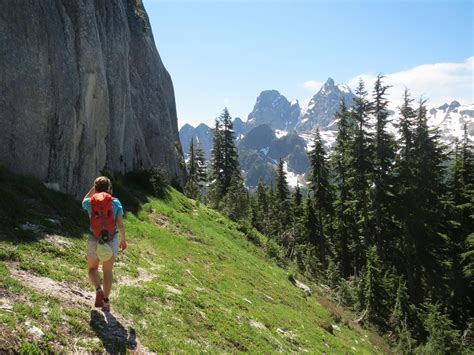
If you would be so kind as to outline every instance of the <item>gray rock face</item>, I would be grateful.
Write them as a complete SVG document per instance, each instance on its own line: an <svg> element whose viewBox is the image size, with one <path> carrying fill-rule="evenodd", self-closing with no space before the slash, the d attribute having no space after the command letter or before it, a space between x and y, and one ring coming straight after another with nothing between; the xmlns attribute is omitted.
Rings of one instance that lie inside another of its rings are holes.
<svg viewBox="0 0 474 355"><path fill-rule="evenodd" d="M171 178L182 184L186 177L182 162L182 150L179 142L173 84L157 52L147 15L140 0L26 0L20 1L6 0L0 4L0 138L0 163L18 173L31 174L46 182L59 184L60 189L78 197L85 193L95 177L102 171L122 172L155 166L162 167Z"/></svg>
<svg viewBox="0 0 474 355"><path fill-rule="evenodd" d="M347 85L335 85L333 78L329 78L317 94L315 94L304 111L296 127L297 132L304 132L311 131L318 125L323 128L336 128L332 123L334 120L334 115L339 108L341 100L344 99L347 106L351 106L354 96L350 89Z"/></svg>
<svg viewBox="0 0 474 355"><path fill-rule="evenodd" d="M258 97L255 105L253 111L249 114L247 122L247 129L249 130L254 127L264 124L266 124L273 129L288 130L293 128L297 122L300 114L300 107L297 101L290 103L285 97L275 90L268 90L262 92Z"/></svg>

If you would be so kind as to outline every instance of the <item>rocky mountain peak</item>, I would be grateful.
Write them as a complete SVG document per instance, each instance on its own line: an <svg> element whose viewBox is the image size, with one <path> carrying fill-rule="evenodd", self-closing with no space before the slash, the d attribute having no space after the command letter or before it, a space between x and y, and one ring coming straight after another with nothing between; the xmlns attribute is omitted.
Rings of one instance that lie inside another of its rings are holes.
<svg viewBox="0 0 474 355"><path fill-rule="evenodd" d="M281 95L277 90L266 90L261 92L256 101L253 111L249 114L247 122L247 130L260 125L265 124L269 125L272 129L277 129L286 130L294 127L299 117L300 113L299 104L295 105L290 103L285 96Z"/></svg>
<svg viewBox="0 0 474 355"><path fill-rule="evenodd" d="M330 76L325 83L324 86L326 87L330 87L335 86L335 82L334 81Z"/></svg>
<svg viewBox="0 0 474 355"><path fill-rule="evenodd" d="M344 84L338 84L337 86L332 78L328 78L326 82L320 90L313 96L308 105L303 111L299 121L296 126L296 130L299 132L304 132L311 131L314 127L318 125L323 128L327 128L333 124L335 113L338 109L341 101L343 98L348 106L352 105L354 95L348 86Z"/></svg>

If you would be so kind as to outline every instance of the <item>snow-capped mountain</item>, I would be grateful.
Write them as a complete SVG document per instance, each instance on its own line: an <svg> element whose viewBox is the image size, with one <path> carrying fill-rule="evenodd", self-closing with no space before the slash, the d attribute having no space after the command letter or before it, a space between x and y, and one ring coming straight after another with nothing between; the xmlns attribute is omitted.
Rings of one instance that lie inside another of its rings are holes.
<svg viewBox="0 0 474 355"><path fill-rule="evenodd" d="M301 109L297 100L290 102L276 90L263 91L257 98L253 111L249 114L247 122L243 122L239 119L234 119L234 125L243 173L248 187L255 187L261 177L270 184L276 177L275 169L280 156L285 162L285 168L290 186L306 185L305 173L309 168L309 162L306 155L307 151L312 148L315 128L319 126L321 136L328 152L332 150L337 135L337 122L333 116L339 107L340 101L344 99L347 106L351 106L355 96L346 84L336 84L330 77L323 86L313 97L306 108ZM468 133L472 140L474 136L474 104L462 105L456 101L428 110L428 126L438 129L443 143L450 145L457 139L462 140L464 133L464 125L467 125ZM210 128L202 124L196 130L200 127L206 133L202 135L195 134L196 140L207 142L201 145L205 151L206 157L210 157L212 146L212 132ZM190 134L190 128L185 124L180 131L180 137L185 154L189 146ZM398 112L392 112L387 128L391 134L397 136L398 132L394 125L398 118Z"/></svg>
<svg viewBox="0 0 474 355"><path fill-rule="evenodd" d="M296 129L299 133L310 131L318 125L322 128L333 128L334 115L339 108L340 103L343 98L349 108L352 104L354 95L348 86L344 84L338 84L337 86L332 78L328 78L326 82L323 86L313 97L310 101L307 107L302 110Z"/></svg>
<svg viewBox="0 0 474 355"><path fill-rule="evenodd" d="M293 129L298 121L301 111L301 109L298 101L294 100L290 102L276 90L268 90L261 92L256 101L253 111L248 115L248 119L246 125L248 130L262 124L268 124L272 129L287 130Z"/></svg>
<svg viewBox="0 0 474 355"><path fill-rule="evenodd" d="M451 143L456 139L462 140L464 133L464 125L467 125L467 130L470 137L474 137L474 104L466 105L462 105L457 101L452 101L449 105L446 103L440 107L429 110L429 118L428 122L430 126L438 128L442 139L447 144Z"/></svg>

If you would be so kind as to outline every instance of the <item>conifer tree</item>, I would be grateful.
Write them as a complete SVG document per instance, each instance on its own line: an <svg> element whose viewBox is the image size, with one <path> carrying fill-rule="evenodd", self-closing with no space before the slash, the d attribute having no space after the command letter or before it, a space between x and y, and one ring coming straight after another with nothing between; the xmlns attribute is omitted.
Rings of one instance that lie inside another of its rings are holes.
<svg viewBox="0 0 474 355"><path fill-rule="evenodd" d="M230 187L231 182L234 176L240 176L239 158L235 142L232 119L226 107L215 122L215 127L213 131L213 143L211 169L211 180L210 193L211 207L218 208L220 202L227 192Z"/></svg>
<svg viewBox="0 0 474 355"><path fill-rule="evenodd" d="M329 180L329 170L326 155L318 126L315 131L314 144L314 149L308 153L311 166L310 175L310 188L313 193L317 208L321 211L320 224L322 221L322 215L331 213L332 206L332 197L331 188Z"/></svg>
<svg viewBox="0 0 474 355"><path fill-rule="evenodd" d="M331 224L330 216L332 213L332 193L329 178L329 170L325 152L319 130L319 128L317 128L315 133L313 150L308 153L311 166L310 177L310 188L312 191L314 196L318 219L318 223L321 230L320 238L326 238L326 234ZM324 268L327 266L326 257L326 251L321 251L323 257L321 261ZM322 245L328 245L325 241ZM328 228L324 228L327 223Z"/></svg>
<svg viewBox="0 0 474 355"><path fill-rule="evenodd" d="M354 104L351 113L353 119L355 124L354 133L354 137L350 151L350 166L348 180L350 184L352 203L352 214L358 225L358 239L355 244L355 266L357 270L361 269L365 262L366 252L370 243L372 242L372 232L370 227L369 212L369 187L371 184L371 180L373 168L372 163L372 156L371 135L368 131L370 127L368 122L369 114L372 110L372 105L367 98L367 93L364 82L360 80L355 92Z"/></svg>
<svg viewBox="0 0 474 355"><path fill-rule="evenodd" d="M388 108L388 102L386 98L386 92L389 86L383 84L383 75L379 74L374 85L372 112L375 118L375 134L373 138L373 150L374 154L373 165L373 181L374 187L372 199L373 213L375 217L374 226L375 239L377 244L380 255L386 260L391 257L394 246L392 239L396 232L391 215L394 203L392 196L394 196L392 189L393 184L392 177L392 169L395 156L395 146L393 137L387 132L386 127L389 115Z"/></svg>
<svg viewBox="0 0 474 355"><path fill-rule="evenodd" d="M351 148L353 144L352 137L353 124L350 123L352 119L348 111L344 100L341 100L339 111L335 115L338 122L338 128L334 150L331 157L332 161L332 168L334 172L334 182L336 193L336 198L334 205L335 216L334 221L335 247L336 258L340 262L342 274L345 278L350 275L353 264L349 252L350 246L357 235L357 230L353 215L350 211L350 205L352 200L349 181L349 175L351 156Z"/></svg>
<svg viewBox="0 0 474 355"><path fill-rule="evenodd" d="M222 135L221 127L221 123L217 118L215 121L215 126L213 130L213 147L211 153L212 154L210 179L211 181L209 191L209 199L211 207L217 209L220 201L224 195L224 165Z"/></svg>
<svg viewBox="0 0 474 355"><path fill-rule="evenodd" d="M414 194L417 202L410 206L411 212L411 223L412 231L411 235L414 239L416 260L415 258L416 271L413 275L415 279L415 289L411 290L415 303L424 297L431 296L433 300L444 298L449 291L440 289L439 278L446 274L445 263L447 256L445 252L447 246L446 240L441 234L445 218L444 211L441 201L446 194L445 183L445 162L447 158L439 141L438 131L430 131L427 124L425 101L420 100L415 126L414 143L414 166L412 170L414 174ZM427 286L426 291L419 287L421 278Z"/></svg>
<svg viewBox="0 0 474 355"><path fill-rule="evenodd" d="M302 218L303 214L303 198L299 184L297 184L291 198L291 213L292 221L293 223L297 223Z"/></svg>
<svg viewBox="0 0 474 355"><path fill-rule="evenodd" d="M190 143L189 150L189 155L187 167L188 169L188 180L185 187L185 194L189 197L195 199L200 198L201 194L201 186L206 180L206 165L204 155L202 149L198 148L194 143L194 139L192 138Z"/></svg>
<svg viewBox="0 0 474 355"><path fill-rule="evenodd" d="M219 117L222 125L222 146L223 168L223 194L225 195L227 191L230 186L231 182L235 175L240 175L240 170L238 152L235 143L235 134L233 130L233 126L232 119L227 108L225 108Z"/></svg>
<svg viewBox="0 0 474 355"><path fill-rule="evenodd" d="M277 169L276 191L276 200L277 206L276 210L280 219L282 227L286 226L289 222L289 190L286 175L284 168L284 161L280 158ZM283 232L283 228L279 231L279 232Z"/></svg>
<svg viewBox="0 0 474 355"><path fill-rule="evenodd" d="M268 188L265 183L262 179L260 179L256 191L255 202L256 209L255 213L256 219L254 226L256 229L263 233L267 233L268 224L269 216L269 207Z"/></svg>
<svg viewBox="0 0 474 355"><path fill-rule="evenodd" d="M450 243L449 248L450 252L452 303L451 316L456 325L461 327L467 323L470 315L468 310L473 308L473 301L474 287L472 275L466 274L466 265L469 270L469 261L466 256L472 255L473 247L471 238L471 244L469 238L473 236L474 224L474 187L473 183L474 177L474 168L473 149L467 133L467 127L465 124L464 131L464 138L460 144L457 140L455 143L453 166L449 185L450 195L450 214L449 227Z"/></svg>
<svg viewBox="0 0 474 355"><path fill-rule="evenodd" d="M383 270L382 269L382 265L375 246L370 246L367 252L367 258L366 271L364 279L364 295L367 319L371 322L378 325L383 325L385 317L386 311L384 303L385 296L384 291L384 287L382 277Z"/></svg>

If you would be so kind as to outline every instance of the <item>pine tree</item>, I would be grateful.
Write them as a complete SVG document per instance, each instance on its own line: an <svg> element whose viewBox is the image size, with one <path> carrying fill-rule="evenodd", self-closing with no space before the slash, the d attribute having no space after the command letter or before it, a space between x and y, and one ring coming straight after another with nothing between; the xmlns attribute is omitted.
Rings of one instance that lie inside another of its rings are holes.
<svg viewBox="0 0 474 355"><path fill-rule="evenodd" d="M353 124L350 123L352 119L343 100L342 99L339 110L335 115L338 122L338 128L334 150L331 157L332 167L334 174L334 184L336 192L336 198L334 202L334 206L335 216L334 221L335 251L337 260L341 263L342 276L347 277L350 275L353 264L349 250L351 245L357 236L357 230L353 214L350 213L350 205L352 200L348 178L349 180L350 160L351 148L353 144L352 137Z"/></svg>
<svg viewBox="0 0 474 355"><path fill-rule="evenodd" d="M200 184L205 184L207 181L208 176L207 175L207 162L204 154L204 150L198 145L195 147L196 163L196 170L197 180L198 180Z"/></svg>
<svg viewBox="0 0 474 355"><path fill-rule="evenodd" d="M199 199L201 196L201 184L205 183L206 179L206 165L204 155L202 149L196 147L192 138L190 143L189 150L189 155L187 169L188 167L188 180L185 187L185 194L189 197L193 199Z"/></svg>
<svg viewBox="0 0 474 355"><path fill-rule="evenodd" d="M408 89L404 91L403 103L399 110L399 122L395 125L398 128L400 137L397 142L397 148L399 152L396 158L394 170L394 186L397 193L396 200L398 207L395 212L396 219L398 220L398 245L393 249L394 256L397 261L395 265L398 270L402 270L406 278L411 301L416 292L415 290L420 279L415 279L419 272L419 264L417 260L417 251L415 242L413 206L417 203L415 174L416 164L415 158L414 137L416 118L416 112L413 106L413 100L410 96Z"/></svg>
<svg viewBox="0 0 474 355"><path fill-rule="evenodd" d="M223 193L226 194L231 182L235 175L240 175L240 170L238 152L235 143L235 135L233 129L232 117L231 117L227 108L224 108L222 114L218 117L222 124L222 146L223 168Z"/></svg>
<svg viewBox="0 0 474 355"><path fill-rule="evenodd" d="M297 184L291 198L291 211L292 223L296 223L301 220L301 219L303 215L303 198L299 184Z"/></svg>
<svg viewBox="0 0 474 355"><path fill-rule="evenodd" d="M456 325L461 328L473 314L468 310L473 309L473 301L474 287L472 275L466 274L464 269L469 269L469 262L466 256L472 255L473 251L472 239L474 227L474 165L473 148L470 142L467 132L467 125L464 128L464 137L462 143L455 141L454 158L449 185L450 194L449 208L449 226L448 233L450 237L450 243L449 248L450 252L451 278L450 287L452 291L451 314Z"/></svg>
<svg viewBox="0 0 474 355"><path fill-rule="evenodd" d="M222 140L223 140L220 121L217 118L215 121L215 127L213 130L213 145L212 152L210 180L211 180L209 192L209 199L211 207L217 209L220 202L224 195L224 164L223 151L222 147L223 145Z"/></svg>
<svg viewBox="0 0 474 355"><path fill-rule="evenodd" d="M256 190L255 197L255 218L256 218L254 226L256 229L263 233L267 233L268 229L269 213L269 206L268 189L264 181L260 179Z"/></svg>
<svg viewBox="0 0 474 355"><path fill-rule="evenodd" d="M372 246L368 248L366 260L367 260L365 277L364 278L364 295L366 311L367 311L366 316L369 321L378 325L384 325L384 321L386 313L386 309L384 303L385 296L382 274L383 273L382 266L377 250L375 246Z"/></svg>
<svg viewBox="0 0 474 355"><path fill-rule="evenodd" d="M369 188L373 169L372 160L371 134L369 132L370 127L368 121L370 113L372 109L372 104L368 101L364 83L361 79L355 92L354 105L351 114L355 124L354 131L354 137L350 151L350 168L348 174L348 180L350 184L352 203L352 214L358 225L358 239L355 244L355 255L356 269L360 270L365 262L365 256L369 245L372 241L372 234L369 217Z"/></svg>
<svg viewBox="0 0 474 355"><path fill-rule="evenodd" d="M445 182L445 162L447 158L439 141L439 135L436 130L432 131L428 130L425 101L420 100L417 112L414 140L414 167L410 170L414 171L414 194L416 201L410 208L412 212L411 218L412 236L414 238L417 272L414 276L416 290L411 290L415 303L423 297L431 296L435 300L444 298L450 292L440 287L439 279L446 274L445 263L447 256L445 252L447 247L446 239L441 233L444 227L445 213L442 203L442 197L446 195ZM419 287L421 279L427 286L425 292Z"/></svg>
<svg viewBox="0 0 474 355"><path fill-rule="evenodd" d="M318 237L325 239L325 235L329 228L325 228L326 223L329 227L331 223L329 218L332 213L332 194L329 179L329 170L325 152L319 130L319 128L317 128L315 133L313 150L308 153L311 166L310 177L310 188L314 196L321 236ZM321 261L324 269L327 265L326 256L327 250L320 250L322 258ZM326 246L326 241L320 244Z"/></svg>
<svg viewBox="0 0 474 355"><path fill-rule="evenodd" d="M325 151L320 134L319 127L315 130L314 147L308 154L311 166L309 182L310 182L310 188L313 194L316 204L321 212L321 215L330 213L332 208L332 198L331 187L329 181L329 170Z"/></svg>
<svg viewBox="0 0 474 355"><path fill-rule="evenodd" d="M393 137L387 132L386 127L389 115L388 108L388 102L386 98L386 92L389 86L383 84L383 75L379 74L374 86L373 99L373 114L376 120L375 129L375 134L373 138L373 148L374 152L373 167L373 179L374 186L372 199L373 213L375 217L374 226L375 239L382 259L386 260L391 257L394 246L393 237L396 233L395 227L391 216L394 205L392 186L393 186L392 175L392 169L395 157L395 145Z"/></svg>
<svg viewBox="0 0 474 355"><path fill-rule="evenodd" d="M286 177L286 173L284 169L284 161L280 158L277 169L276 194L276 200L277 206L276 210L281 222L282 228L279 232L283 232L283 227L289 223L289 190L287 181Z"/></svg>
<svg viewBox="0 0 474 355"><path fill-rule="evenodd" d="M426 304L427 312L424 323L425 329L429 335L426 344L420 349L422 354L459 354L461 350L460 335L458 331L454 327L449 317L441 312L439 304Z"/></svg>
<svg viewBox="0 0 474 355"><path fill-rule="evenodd" d="M304 225L304 240L314 246L319 260L321 267L324 259L325 261L327 247L325 244L325 240L326 239L322 238L321 228L318 222L318 219L314 205L314 200L309 193L305 201L304 208L303 227Z"/></svg>
<svg viewBox="0 0 474 355"><path fill-rule="evenodd" d="M224 215L233 220L237 221L241 221L248 220L250 211L249 210L249 200L247 192L240 174L236 174L231 180L231 183L228 189L226 194L219 204L219 209Z"/></svg>
<svg viewBox="0 0 474 355"><path fill-rule="evenodd" d="M218 208L220 202L227 193L230 187L232 179L236 176L240 176L239 158L235 142L232 119L226 107L215 122L215 127L213 133L213 145L211 167L211 182L209 195L211 203L211 207Z"/></svg>

